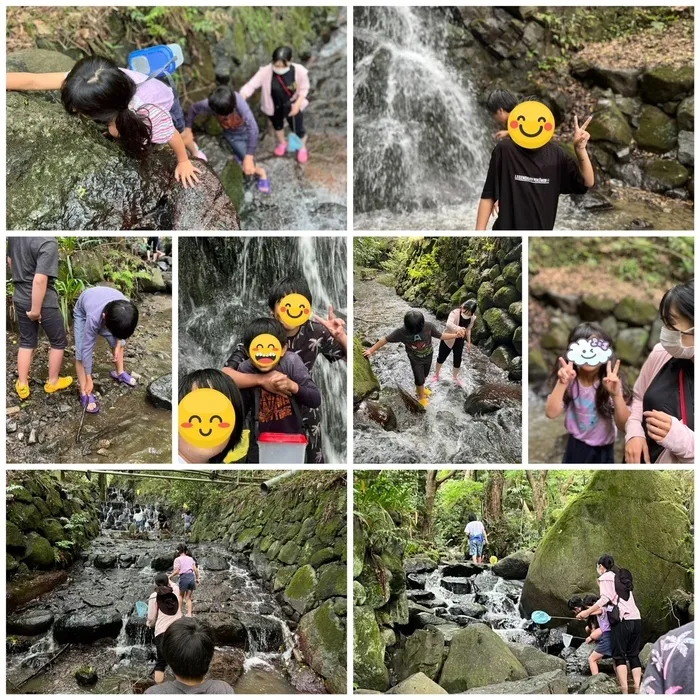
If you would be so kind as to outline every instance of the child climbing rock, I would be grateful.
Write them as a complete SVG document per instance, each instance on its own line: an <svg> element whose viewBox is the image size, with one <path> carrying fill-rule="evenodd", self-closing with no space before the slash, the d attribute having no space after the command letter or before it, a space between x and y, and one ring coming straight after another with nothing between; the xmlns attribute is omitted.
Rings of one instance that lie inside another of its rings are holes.
<svg viewBox="0 0 700 700"><path fill-rule="evenodd" d="M139 315L137 307L120 292L109 287L97 286L85 290L79 297L74 309L74 323L76 370L80 387L80 401L88 413L99 413L99 407L93 392L93 356L98 336L103 336L112 348L115 368L110 374L114 380L133 388L137 381L124 370L124 349L126 339L132 336L138 323Z"/></svg>
<svg viewBox="0 0 700 700"><path fill-rule="evenodd" d="M163 651L163 641L165 632L173 623L182 618L180 591L178 585L170 581L166 573L158 573L154 580L154 591L148 599L148 609L147 626L154 629L154 639L156 650L155 680L157 684L163 683L165 679L165 672L167 664Z"/></svg>
<svg viewBox="0 0 700 700"><path fill-rule="evenodd" d="M223 135L246 176L256 176L258 190L266 194L270 192L270 184L265 170L256 164L255 159L259 133L259 129L251 110L241 95L235 92L227 85L219 85L208 98L195 103L189 109L186 121L187 128L184 133L188 140L192 139L192 125L199 114L213 114L223 130Z"/></svg>
<svg viewBox="0 0 700 700"><path fill-rule="evenodd" d="M178 97L170 86L159 80L134 71L120 68L111 60L96 55L80 59L68 73L6 73L6 89L19 91L36 90L60 90L62 103L69 114L90 119L107 126L110 135L117 140L128 154L139 159L145 159L151 152L154 145L168 144L175 153L178 163L175 170L175 178L186 188L195 186L201 173L189 160L188 150L193 157L203 157L190 133L186 135L184 115Z"/></svg>
<svg viewBox="0 0 700 700"><path fill-rule="evenodd" d="M72 377L61 377L60 373L66 345L66 335L64 321L59 309L58 296L53 284L58 275L59 261L58 245L56 237L8 237L8 262L10 266L14 288L13 303L20 333L20 345L17 358L18 378L15 385L15 389L20 399L25 400L30 397L29 374L34 353L38 344L39 327L43 328L50 342L47 380L43 387L47 394L68 388L72 383Z"/></svg>

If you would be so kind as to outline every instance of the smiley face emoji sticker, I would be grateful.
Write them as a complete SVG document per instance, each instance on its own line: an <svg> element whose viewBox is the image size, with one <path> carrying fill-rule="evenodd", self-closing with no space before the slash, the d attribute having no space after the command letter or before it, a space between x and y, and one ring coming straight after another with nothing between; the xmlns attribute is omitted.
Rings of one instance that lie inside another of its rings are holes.
<svg viewBox="0 0 700 700"><path fill-rule="evenodd" d="M178 433L187 442L195 447L204 449L213 448L225 444L229 439L234 428L236 418L233 406L230 401L222 392L209 388L200 388L192 391L181 400L178 407Z"/></svg>
<svg viewBox="0 0 700 700"><path fill-rule="evenodd" d="M278 317L285 327L290 328L295 328L300 326L311 318L311 305L308 299L304 295L297 293L292 293L285 296L280 300L278 310Z"/></svg>
<svg viewBox="0 0 700 700"><path fill-rule="evenodd" d="M283 349L281 343L274 335L268 333L264 333L255 337L251 342L248 349L250 359L254 366L263 371L269 371L278 365L283 355Z"/></svg>
<svg viewBox="0 0 700 700"><path fill-rule="evenodd" d="M549 142L554 133L554 118L549 108L541 102L533 101L529 101L518 104L509 114L508 121L508 133L512 140L519 146L530 149L540 148Z"/></svg>

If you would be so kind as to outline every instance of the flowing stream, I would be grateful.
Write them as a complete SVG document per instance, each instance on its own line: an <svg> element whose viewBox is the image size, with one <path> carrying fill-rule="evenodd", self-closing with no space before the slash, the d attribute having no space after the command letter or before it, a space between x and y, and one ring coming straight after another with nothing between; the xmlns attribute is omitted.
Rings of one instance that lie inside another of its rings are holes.
<svg viewBox="0 0 700 700"><path fill-rule="evenodd" d="M293 274L303 277L311 288L314 312L327 318L331 303L338 317L346 318L347 291L346 282L347 249L344 238L330 237L301 237L297 238L182 238L179 243L180 265L180 305L179 310L180 372L184 374L198 368L223 366L241 338L245 324L257 317L271 314L267 302L268 293L276 281ZM320 356L316 361L312 375L322 394L322 424L325 461L329 463L344 463L346 448L346 362L330 363Z"/></svg>
<svg viewBox="0 0 700 700"><path fill-rule="evenodd" d="M356 463L513 463L521 460L521 407L507 407L483 416L473 417L465 412L464 405L468 395L484 383L510 384L505 371L499 369L474 345L471 353L464 352L460 377L462 388L453 383L451 357L444 364L439 385L429 385L433 392L426 413L417 415L408 411L396 388L401 387L412 395L415 391L409 360L402 344L387 344L371 358L371 365L382 387L378 403L390 406L397 418L397 431L386 430L371 418L364 404L354 413L354 454ZM354 308L355 334L374 343L402 324L405 313L412 307L389 287L374 281L356 281L354 288L355 299ZM428 309L420 309L426 320L442 330L444 326ZM433 370L437 354L438 341L434 341Z"/></svg>
<svg viewBox="0 0 700 700"><path fill-rule="evenodd" d="M403 7L357 7L354 17L355 62L354 69L354 229L363 230L473 230L478 202L485 180L497 126L484 107L479 104L468 65L458 71L451 63L446 46L450 23L437 8ZM647 228L662 230L693 229L693 210L685 204L665 197L660 205L627 198L611 199L611 208L594 211L577 206L569 196L561 196L555 228L565 230L613 230Z"/></svg>
<svg viewBox="0 0 700 700"><path fill-rule="evenodd" d="M102 531L79 561L69 568L67 581L24 607L20 613L49 613L54 616L51 627L22 652L7 655L7 678L17 687L69 642L71 646L58 657L52 666L21 687L22 693L101 693L128 694L141 692L153 669L155 650L150 633L136 611L136 601L146 601L153 590L153 579L157 569L170 573L177 540L158 532L149 524L157 522L159 504L140 504L150 520L145 533L138 540L126 534L134 505L123 493L110 489L109 501L102 507ZM215 626L219 642L211 669L212 677L230 680L237 693L295 693L285 669L292 655L295 641L282 611L272 595L265 592L252 576L243 560L234 558L222 543L199 543L191 548L201 570L201 584L194 594L194 616ZM75 670L84 665L92 666L98 673L98 683L88 688L79 686L74 679ZM85 643L98 627L103 633L102 638ZM179 515L170 513L171 521Z"/></svg>

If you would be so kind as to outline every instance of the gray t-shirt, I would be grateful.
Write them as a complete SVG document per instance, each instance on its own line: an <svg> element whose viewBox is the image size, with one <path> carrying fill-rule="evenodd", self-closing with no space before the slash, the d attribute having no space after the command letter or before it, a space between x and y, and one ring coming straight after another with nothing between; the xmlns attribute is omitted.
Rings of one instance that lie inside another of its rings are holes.
<svg viewBox="0 0 700 700"><path fill-rule="evenodd" d="M189 686L176 680L174 681L169 681L149 687L144 694L234 694L234 690L228 683L218 680L207 680L200 684L195 686Z"/></svg>
<svg viewBox="0 0 700 700"><path fill-rule="evenodd" d="M56 237L8 237L8 255L11 260L11 274L15 289L12 301L20 307L30 309L32 301L32 287L35 274L43 274L49 276L46 294L43 301L42 308L59 308L58 297L54 287L54 282L58 275L59 265L58 243Z"/></svg>
<svg viewBox="0 0 700 700"><path fill-rule="evenodd" d="M410 359L420 363L425 361L432 356L433 349L432 342L432 338L440 339L441 333L432 323L426 322L422 330L419 334L415 334L409 333L405 327L398 328L385 337L387 342L396 343L403 343Z"/></svg>

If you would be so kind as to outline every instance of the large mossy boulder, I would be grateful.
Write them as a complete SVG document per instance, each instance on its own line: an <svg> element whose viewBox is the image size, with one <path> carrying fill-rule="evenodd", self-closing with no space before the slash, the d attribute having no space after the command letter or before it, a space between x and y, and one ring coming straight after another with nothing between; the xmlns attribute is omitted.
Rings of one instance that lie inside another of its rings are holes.
<svg viewBox="0 0 700 700"><path fill-rule="evenodd" d="M502 578L510 580L525 580L529 567L532 562L534 556L532 552L525 550L519 550L507 556L500 560L492 567L493 573Z"/></svg>
<svg viewBox="0 0 700 700"><path fill-rule="evenodd" d="M353 681L356 687L383 692L389 688L389 673L384 664L385 643L376 620L373 608L366 606L354 606L354 625Z"/></svg>
<svg viewBox="0 0 700 700"><path fill-rule="evenodd" d="M649 331L644 328L627 328L619 332L615 346L617 357L624 363L635 366L640 365L646 348L649 337Z"/></svg>
<svg viewBox="0 0 700 700"><path fill-rule="evenodd" d="M442 667L445 641L444 636L438 628L417 630L405 640L404 646L396 652L392 660L392 667L397 680L402 681L419 672L423 673L432 680L436 679Z"/></svg>
<svg viewBox="0 0 700 700"><path fill-rule="evenodd" d="M402 681L385 693L388 694L432 695L443 694L447 694L447 692L423 673L417 673Z"/></svg>
<svg viewBox="0 0 700 700"><path fill-rule="evenodd" d="M688 95L694 88L694 69L692 65L677 67L669 65L659 65L648 70L642 75L640 83L640 91L644 101L653 104L661 104L678 100Z"/></svg>
<svg viewBox="0 0 700 700"><path fill-rule="evenodd" d="M680 131L694 131L694 96L690 96L682 101L678 107L676 114L677 123Z"/></svg>
<svg viewBox="0 0 700 700"><path fill-rule="evenodd" d="M330 693L344 693L346 689L346 627L344 618L335 613L333 602L328 600L319 607L304 615L299 623L298 632L300 646L305 662L315 671L325 678L327 689Z"/></svg>
<svg viewBox="0 0 700 700"><path fill-rule="evenodd" d="M364 349L359 338L355 337L353 344L353 401L356 406L366 398L379 391L380 386L379 381L373 371L369 361L363 354Z"/></svg>
<svg viewBox="0 0 700 700"><path fill-rule="evenodd" d="M644 105L641 111L638 128L635 133L635 139L640 147L645 150L660 153L667 152L676 146L678 130L676 122L663 111L653 105Z"/></svg>
<svg viewBox="0 0 700 700"><path fill-rule="evenodd" d="M646 326L652 323L655 319L657 315L657 305L645 300L627 296L620 301L614 308L613 313L616 319L627 323L633 326Z"/></svg>
<svg viewBox="0 0 700 700"><path fill-rule="evenodd" d="M497 345L510 342L518 325L509 315L507 311L503 309L494 307L486 310L483 314L483 320Z"/></svg>
<svg viewBox="0 0 700 700"><path fill-rule="evenodd" d="M560 669L545 673L520 681L506 682L467 691L468 694L507 695L511 696L530 695L565 695L569 692L566 672ZM604 677L610 678L602 674L592 678Z"/></svg>
<svg viewBox="0 0 700 700"><path fill-rule="evenodd" d="M196 161L196 167L202 171L197 187L186 189L174 179L176 157L168 146L157 147L145 161L139 161L126 155L118 142L103 136L104 126L68 115L62 106L58 92L10 92L6 99L6 170L7 228L20 230L240 230L238 214L215 172L204 161ZM7 56L7 69L16 72L52 72L71 69L73 60L62 54L38 49L32 49Z"/></svg>
<svg viewBox="0 0 700 700"><path fill-rule="evenodd" d="M595 142L600 141L611 144L615 147L626 147L630 145L633 139L633 134L625 117L613 101L610 102L594 113L593 119L588 128L591 140Z"/></svg>
<svg viewBox="0 0 700 700"><path fill-rule="evenodd" d="M659 160L648 160L644 167L644 178L645 186L650 190L654 192L662 193L672 189L682 187L689 179L690 173L686 167L680 163L674 160Z"/></svg>
<svg viewBox="0 0 700 700"><path fill-rule="evenodd" d="M303 614L313 608L314 603L316 599L316 588L318 584L318 580L314 568L310 565L305 565L298 569L291 579L284 592L284 599L296 612Z"/></svg>
<svg viewBox="0 0 700 700"><path fill-rule="evenodd" d="M24 561L27 566L32 569L40 569L47 570L52 568L56 565L55 552L51 544L48 540L37 533L31 531L27 538L27 544Z"/></svg>
<svg viewBox="0 0 700 700"><path fill-rule="evenodd" d="M634 596L642 615L645 639L656 638L672 626L666 600L674 589L687 589L689 583L687 569L693 557L691 524L673 473L658 471L597 471L588 486L568 506L540 543L528 572L521 599L522 612L527 616L537 609L545 610L552 615L569 616L567 602L571 596L597 590L595 565L602 554L611 554L618 565L630 570L634 578Z"/></svg>
<svg viewBox="0 0 700 700"><path fill-rule="evenodd" d="M527 671L510 650L506 644L491 628L484 624L478 622L458 632L454 635L438 684L450 693L462 693L470 689L482 687L504 682L522 680L528 677Z"/></svg>

